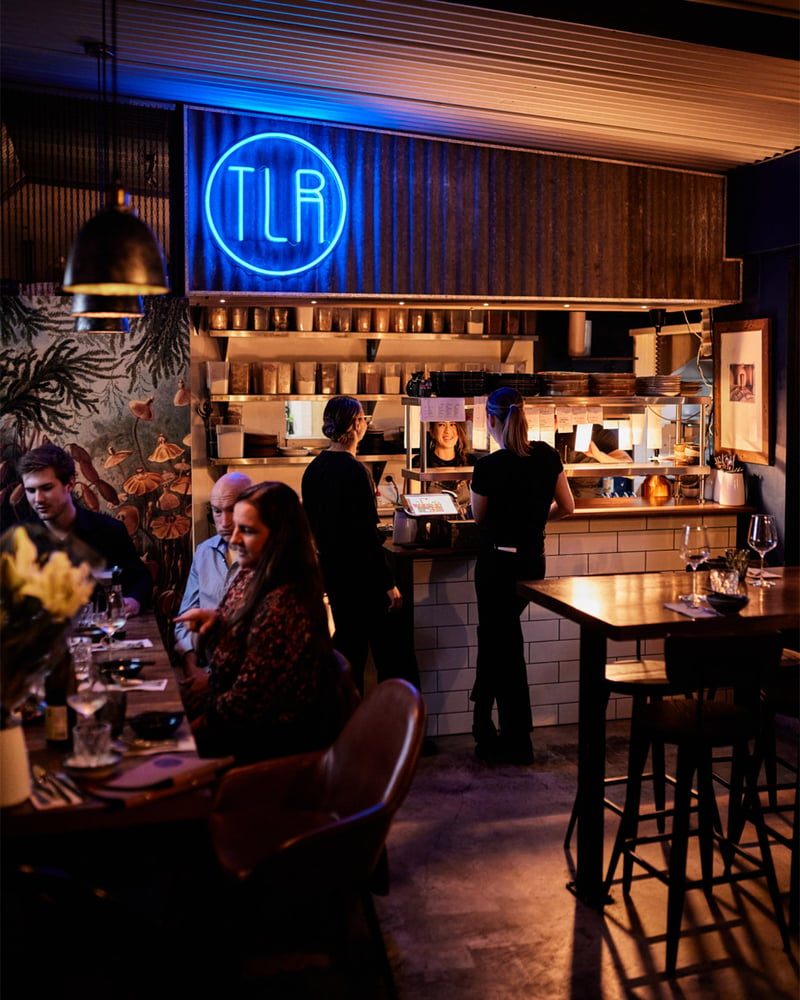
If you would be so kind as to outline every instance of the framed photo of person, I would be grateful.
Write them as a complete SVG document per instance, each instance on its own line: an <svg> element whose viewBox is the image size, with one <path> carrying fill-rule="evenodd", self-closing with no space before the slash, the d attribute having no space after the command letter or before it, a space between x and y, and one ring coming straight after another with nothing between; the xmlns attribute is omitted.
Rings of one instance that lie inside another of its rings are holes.
<svg viewBox="0 0 800 1000"><path fill-rule="evenodd" d="M771 458L770 384L770 322L767 318L714 324L714 398L715 402L714 443L715 453L734 452L740 461L769 466Z"/></svg>

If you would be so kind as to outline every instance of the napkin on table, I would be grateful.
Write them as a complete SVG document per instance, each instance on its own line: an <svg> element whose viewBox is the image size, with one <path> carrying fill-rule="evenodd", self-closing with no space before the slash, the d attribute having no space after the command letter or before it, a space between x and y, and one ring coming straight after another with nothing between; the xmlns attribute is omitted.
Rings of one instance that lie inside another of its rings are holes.
<svg viewBox="0 0 800 1000"><path fill-rule="evenodd" d="M713 609L702 605L696 607L688 605L683 602L676 602L672 603L665 603L663 607L694 619L701 619L711 617L717 617L718 613Z"/></svg>

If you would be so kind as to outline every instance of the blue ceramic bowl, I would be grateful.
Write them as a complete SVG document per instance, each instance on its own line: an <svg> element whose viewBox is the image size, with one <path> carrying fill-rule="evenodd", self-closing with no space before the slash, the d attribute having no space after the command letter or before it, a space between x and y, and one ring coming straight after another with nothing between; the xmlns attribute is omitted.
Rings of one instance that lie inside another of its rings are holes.
<svg viewBox="0 0 800 1000"><path fill-rule="evenodd" d="M712 592L707 595L706 599L709 605L716 611L722 614L737 614L749 603L749 597L745 594L724 594Z"/></svg>

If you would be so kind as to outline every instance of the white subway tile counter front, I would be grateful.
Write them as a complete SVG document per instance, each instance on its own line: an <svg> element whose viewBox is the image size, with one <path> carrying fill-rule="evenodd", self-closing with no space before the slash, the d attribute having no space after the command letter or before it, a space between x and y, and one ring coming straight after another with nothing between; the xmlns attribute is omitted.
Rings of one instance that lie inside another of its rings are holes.
<svg viewBox="0 0 800 1000"><path fill-rule="evenodd" d="M417 660L428 714L430 736L470 733L472 722L471 692L477 651L477 606L474 590L474 556L451 550L405 549L388 545L401 591L407 597L404 614L409 628L413 628ZM711 504L682 513L678 510L636 511L627 516L612 511L587 514L580 511L568 519L548 525L546 543L547 577L669 571L683 568L677 553L680 525L704 519L709 525L714 556L736 545L738 511ZM574 623L532 603L523 611L522 618L534 726L574 724L577 720L578 689L579 629ZM630 714L628 697L612 697L608 710L610 718L624 718ZM635 655L634 643L609 643L609 656L622 657ZM654 641L642 649L652 655L660 651L660 641Z"/></svg>

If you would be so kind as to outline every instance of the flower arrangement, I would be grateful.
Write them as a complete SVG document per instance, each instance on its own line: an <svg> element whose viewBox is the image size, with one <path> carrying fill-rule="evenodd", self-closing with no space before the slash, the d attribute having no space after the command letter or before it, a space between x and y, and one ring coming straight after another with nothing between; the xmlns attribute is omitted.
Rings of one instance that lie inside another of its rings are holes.
<svg viewBox="0 0 800 1000"><path fill-rule="evenodd" d="M87 563L73 564L67 552L59 550L40 555L27 529L21 525L8 530L0 540L0 686L0 728L7 727L11 713L50 669L50 655L63 639L70 625L70 620L82 605L90 600L95 584Z"/></svg>

